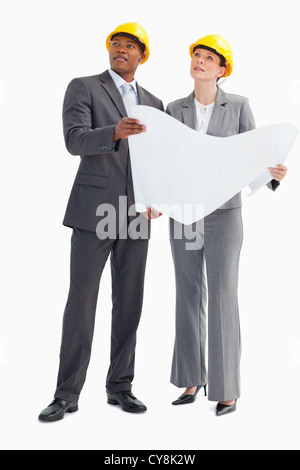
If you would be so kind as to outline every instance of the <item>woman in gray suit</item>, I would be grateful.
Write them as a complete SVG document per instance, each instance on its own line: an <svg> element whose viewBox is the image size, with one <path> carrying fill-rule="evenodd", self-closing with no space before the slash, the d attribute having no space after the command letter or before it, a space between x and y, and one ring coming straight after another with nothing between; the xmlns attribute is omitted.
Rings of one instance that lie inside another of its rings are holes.
<svg viewBox="0 0 300 470"><path fill-rule="evenodd" d="M204 226L197 235L197 239L202 241L196 250L188 251L185 244L191 240L184 237L185 232L178 222L171 219L171 243L176 279L176 335L172 368L171 382L179 388L186 387L185 392L172 404L179 405L195 402L198 391L209 384L209 400L218 402L216 415L221 416L235 411L240 393L240 367L241 345L237 289L239 261L243 235L243 229L241 211L241 194L237 194L224 205L204 219ZM232 50L227 41L219 35L211 35L200 39L190 46L191 64L191 75L195 82L194 92L187 97L168 104L167 111L170 115L194 129L205 134L221 137L226 137L255 129L255 121L247 98L226 93L217 85L219 78L231 76L233 67ZM288 169L282 165L269 169L273 178L269 187L275 191ZM206 278L208 294L208 371L206 365ZM180 240L176 234L180 231L183 235Z"/></svg>

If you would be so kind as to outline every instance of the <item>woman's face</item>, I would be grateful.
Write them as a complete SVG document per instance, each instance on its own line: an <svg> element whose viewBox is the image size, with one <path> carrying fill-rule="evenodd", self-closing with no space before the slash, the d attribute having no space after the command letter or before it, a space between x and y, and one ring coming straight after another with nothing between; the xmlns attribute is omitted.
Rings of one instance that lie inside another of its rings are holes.
<svg viewBox="0 0 300 470"><path fill-rule="evenodd" d="M208 81L215 81L224 75L226 71L226 67L221 67L220 62L220 58L215 54L207 50L198 48L194 52L191 64L191 77L197 80Z"/></svg>

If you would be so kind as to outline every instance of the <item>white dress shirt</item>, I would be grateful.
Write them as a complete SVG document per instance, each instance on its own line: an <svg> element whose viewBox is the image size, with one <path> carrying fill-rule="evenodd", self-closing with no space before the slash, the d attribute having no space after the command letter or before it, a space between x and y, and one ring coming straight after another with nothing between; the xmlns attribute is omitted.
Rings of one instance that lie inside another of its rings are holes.
<svg viewBox="0 0 300 470"><path fill-rule="evenodd" d="M194 99L196 107L196 118L197 116L196 124L196 128L200 133L207 134L207 132L209 124L213 110L215 103L215 102L212 103L206 106L199 102L198 100Z"/></svg>

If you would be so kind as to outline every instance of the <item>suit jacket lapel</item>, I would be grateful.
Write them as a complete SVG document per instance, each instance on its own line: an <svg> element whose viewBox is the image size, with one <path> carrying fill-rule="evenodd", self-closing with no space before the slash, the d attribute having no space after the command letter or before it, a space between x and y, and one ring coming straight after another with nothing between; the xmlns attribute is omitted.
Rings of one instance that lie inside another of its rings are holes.
<svg viewBox="0 0 300 470"><path fill-rule="evenodd" d="M191 128L195 130L196 130L196 109L194 101L194 92L186 98L182 105L182 122Z"/></svg>
<svg viewBox="0 0 300 470"><path fill-rule="evenodd" d="M226 94L225 93L222 89L218 88L218 91L216 100L210 121L207 132L208 135L211 135L218 136L220 126L221 126L222 121L224 118L226 111L226 107L224 106L227 102Z"/></svg>
<svg viewBox="0 0 300 470"><path fill-rule="evenodd" d="M127 117L127 114L122 97L108 71L106 71L100 75L101 85L106 91L109 95L112 100L119 111L122 117ZM137 89L139 100L139 104L147 106L151 106L150 100L147 95L144 91L142 87L140 87L137 82Z"/></svg>
<svg viewBox="0 0 300 470"><path fill-rule="evenodd" d="M139 103L140 105L151 106L150 100L149 98L143 89L143 88L138 85L138 82L137 84L137 88Z"/></svg>
<svg viewBox="0 0 300 470"><path fill-rule="evenodd" d="M119 112L122 117L127 117L127 115L123 100L121 95L113 80L110 75L108 71L106 71L100 75L100 81L101 85L106 91L112 100Z"/></svg>

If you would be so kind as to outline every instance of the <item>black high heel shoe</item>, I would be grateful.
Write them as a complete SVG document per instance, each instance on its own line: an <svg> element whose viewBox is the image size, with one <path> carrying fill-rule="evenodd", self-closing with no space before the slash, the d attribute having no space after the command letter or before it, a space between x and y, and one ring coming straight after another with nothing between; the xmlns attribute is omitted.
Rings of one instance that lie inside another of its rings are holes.
<svg viewBox="0 0 300 470"><path fill-rule="evenodd" d="M219 403L218 403L216 411L216 415L219 417L220 416L228 415L227 414L235 412L237 408L237 400L235 400L235 403L231 405L226 405Z"/></svg>
<svg viewBox="0 0 300 470"><path fill-rule="evenodd" d="M175 401L172 404L176 406L177 405L182 405L189 404L195 402L197 396L199 392L202 388L204 388L205 396L207 396L207 385L201 386L203 385L199 386L198 386L194 395L189 395L183 394Z"/></svg>

